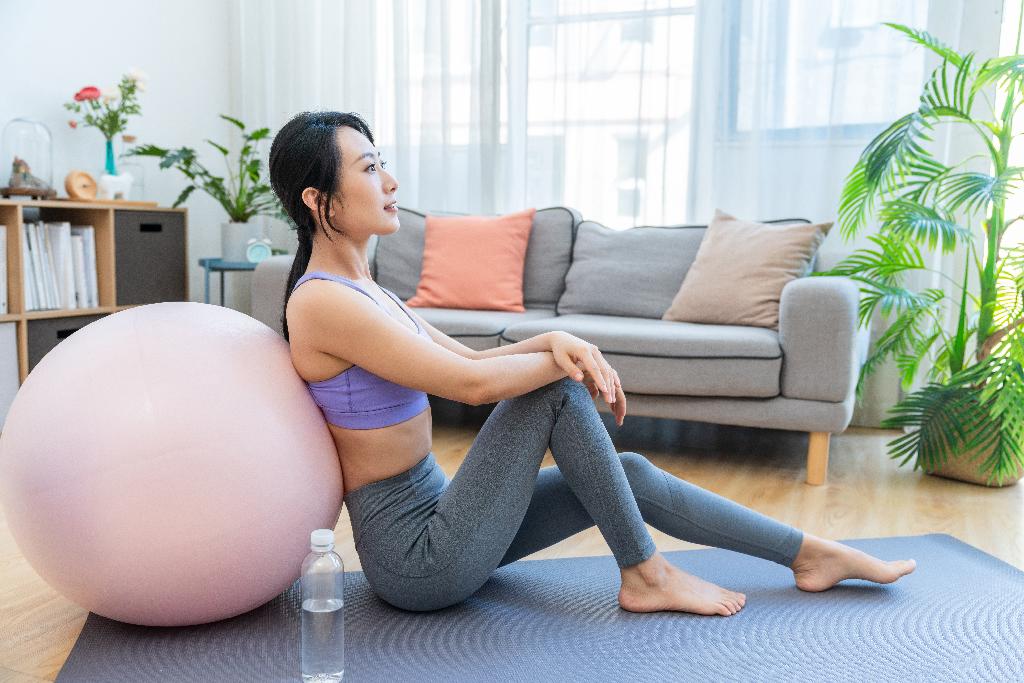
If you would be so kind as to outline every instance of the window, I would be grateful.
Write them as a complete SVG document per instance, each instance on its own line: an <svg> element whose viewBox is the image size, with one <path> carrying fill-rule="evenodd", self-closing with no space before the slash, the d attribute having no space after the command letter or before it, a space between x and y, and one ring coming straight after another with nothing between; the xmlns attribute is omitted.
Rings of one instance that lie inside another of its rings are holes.
<svg viewBox="0 0 1024 683"><path fill-rule="evenodd" d="M917 106L921 87L925 79L923 47L914 45L907 37L880 22L887 21L918 27L926 25L928 2L876 0L804 2L781 0L768 11L748 0L729 0L729 80L737 86L729 90L727 103L730 138L743 139L756 128L769 138L870 137ZM891 84L880 97L878 89Z"/></svg>
<svg viewBox="0 0 1024 683"><path fill-rule="evenodd" d="M538 205L548 193L544 188L560 187L559 203L575 206L618 227L665 222L684 213L688 170L689 122L692 87L695 0L530 0L526 32L527 76L525 80L530 202ZM546 150L541 160L533 159L538 150ZM555 155L553 145L563 146Z"/></svg>

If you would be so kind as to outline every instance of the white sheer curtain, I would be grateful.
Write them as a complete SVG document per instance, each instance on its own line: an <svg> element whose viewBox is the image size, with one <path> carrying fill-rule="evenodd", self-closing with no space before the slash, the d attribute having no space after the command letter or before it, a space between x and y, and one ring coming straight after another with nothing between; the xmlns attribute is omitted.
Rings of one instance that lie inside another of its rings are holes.
<svg viewBox="0 0 1024 683"><path fill-rule="evenodd" d="M922 0L859 0L855 2L801 2L790 0L730 0L699 3L696 58L696 74L688 214L693 218L710 217L716 207L747 218L803 217L816 222L836 219L839 196L845 177L869 141L893 122L916 107L929 62L926 51L881 22L893 22L927 30L957 45L961 11L958 3ZM822 247L823 258L848 252L836 230ZM929 5L946 4L946 11L930 14Z"/></svg>
<svg viewBox="0 0 1024 683"><path fill-rule="evenodd" d="M880 22L894 22L925 29L960 51L977 50L980 59L996 54L1002 0L602 0L232 0L234 101L236 113L249 124L277 129L299 110L329 109L358 112L367 120L390 170L398 177L400 204L430 212L507 213L531 206L568 205L611 227L708 222L716 206L743 218L762 219L797 216L816 221L835 220L842 181L869 140L914 107L936 57ZM940 130L935 132L940 161L960 161L973 152L963 135ZM818 262L826 268L865 241L845 245L836 229L823 245ZM867 393L879 412L896 399L895 374L889 368L874 383L882 393ZM294 248L294 238L285 226L270 221L269 232L276 244ZM962 268L962 257L934 257L938 269Z"/></svg>
<svg viewBox="0 0 1024 683"><path fill-rule="evenodd" d="M613 227L707 221L716 206L748 218L802 216L816 221L833 219L843 178L871 137L915 105L927 67L925 52L879 22L893 21L927 29L958 46L963 0L721 0L529 0L395 0L376 2L309 0L237 0L233 1L235 110L247 122L277 129L294 113L308 109L355 111L364 116L399 183L401 204L429 211L506 212L563 203Z"/></svg>

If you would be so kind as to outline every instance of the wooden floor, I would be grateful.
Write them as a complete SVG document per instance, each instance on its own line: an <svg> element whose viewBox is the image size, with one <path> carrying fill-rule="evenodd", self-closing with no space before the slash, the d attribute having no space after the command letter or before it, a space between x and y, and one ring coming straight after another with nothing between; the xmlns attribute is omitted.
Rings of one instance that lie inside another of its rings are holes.
<svg viewBox="0 0 1024 683"><path fill-rule="evenodd" d="M887 457L884 444L898 432L853 428L832 438L827 485L815 486L804 484L807 436L799 433L709 425L626 415L624 426L616 429L610 415L601 414L619 451L640 452L666 471L810 533L836 540L946 532L1018 567L1024 568L1024 485L995 489L926 475ZM53 591L34 572L21 555L4 521L0 516L0 682L54 681L84 623L87 612ZM488 407L464 407L432 397L435 425L433 450L446 474L453 476L487 415ZM611 554L596 526L526 559L532 559ZM346 508L335 531L346 570L361 569L352 544ZM703 547L650 530L661 551ZM543 465L554 465L549 451Z"/></svg>

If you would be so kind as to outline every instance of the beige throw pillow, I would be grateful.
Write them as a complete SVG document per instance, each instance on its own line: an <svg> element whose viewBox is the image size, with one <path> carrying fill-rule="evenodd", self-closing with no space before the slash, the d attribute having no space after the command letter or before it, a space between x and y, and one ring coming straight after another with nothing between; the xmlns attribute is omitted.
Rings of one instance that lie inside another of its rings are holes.
<svg viewBox="0 0 1024 683"><path fill-rule="evenodd" d="M742 220L716 209L692 264L671 304L661 319L673 321L754 326L778 329L779 305L782 289L791 280L805 274L814 255L833 223L805 224L769 224Z"/></svg>

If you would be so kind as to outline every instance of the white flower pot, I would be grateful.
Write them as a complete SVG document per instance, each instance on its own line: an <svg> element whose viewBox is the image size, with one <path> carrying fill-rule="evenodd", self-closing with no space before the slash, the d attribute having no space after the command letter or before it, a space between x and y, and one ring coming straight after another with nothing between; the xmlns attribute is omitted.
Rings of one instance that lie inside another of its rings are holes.
<svg viewBox="0 0 1024 683"><path fill-rule="evenodd" d="M241 223L233 222L222 223L221 242L222 259L231 262L246 262L246 247L250 239L262 237L262 226L254 222Z"/></svg>
<svg viewBox="0 0 1024 683"><path fill-rule="evenodd" d="M116 176L110 175L105 173L101 175L97 184L97 199L115 199L124 200L128 199L133 181L133 176L129 173L124 172Z"/></svg>

